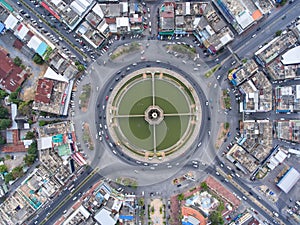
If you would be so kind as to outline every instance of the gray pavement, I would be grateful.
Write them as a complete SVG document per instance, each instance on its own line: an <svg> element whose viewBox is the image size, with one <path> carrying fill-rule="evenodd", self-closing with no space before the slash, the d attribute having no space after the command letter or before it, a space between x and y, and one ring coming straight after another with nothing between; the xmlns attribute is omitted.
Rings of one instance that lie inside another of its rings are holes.
<svg viewBox="0 0 300 225"><path fill-rule="evenodd" d="M123 56L119 59L112 61L106 56L103 57L89 67L87 71L87 76L80 82L75 99L75 106L83 84L90 83L92 86L92 93L89 108L86 113L81 113L78 107L75 108L75 115L73 119L75 123L76 130L78 130L77 136L81 137L81 126L82 122L89 122L93 140L97 130L97 112L95 116L94 110L100 110L101 116L102 104L106 104L104 99L106 95L110 94L109 88L113 87L116 82L114 79L116 73L122 68L130 67L130 71L137 69L139 64L136 67L131 64L139 62L141 57L140 52ZM85 150L92 165L93 166L100 166L102 175L115 179L120 176L127 176L137 179L139 185L149 185L153 183L160 183L178 172L190 157L180 160L180 162L168 164L164 163L154 169L147 165L139 165L134 162L125 163L120 161L112 152L104 140L101 144L99 140L95 140L96 146L94 151ZM207 79L203 75L206 70L208 70L208 66L200 59L193 61L189 61L185 59L187 63L183 63L182 58L178 58L167 53L162 46L166 43L152 40L142 42L144 47L148 42L150 47L142 49L146 52L142 55L157 66L161 65L155 61L157 60L168 63L172 69L175 64L182 70L191 75L193 80L192 83L196 88L200 86L204 93L209 95L200 97L203 102L211 96L218 96L220 92L220 88L209 87L208 82L217 83L213 75ZM216 152L214 148L214 142L208 137L207 130L207 119L208 115L206 114L204 120L204 127L201 129L203 142L201 148L195 150L193 158L199 159L207 164L212 162L215 156ZM219 98L215 97L211 102L207 110L213 110L214 107L219 109ZM211 134L214 139L218 131L218 121L212 121L213 125ZM223 121L225 117L220 108L219 117L219 122ZM198 71L193 71L197 64L201 65ZM122 73L127 71L125 69L121 69ZM100 90L97 92L97 86ZM100 105L99 109L96 105ZM198 143L200 139L195 142Z"/></svg>

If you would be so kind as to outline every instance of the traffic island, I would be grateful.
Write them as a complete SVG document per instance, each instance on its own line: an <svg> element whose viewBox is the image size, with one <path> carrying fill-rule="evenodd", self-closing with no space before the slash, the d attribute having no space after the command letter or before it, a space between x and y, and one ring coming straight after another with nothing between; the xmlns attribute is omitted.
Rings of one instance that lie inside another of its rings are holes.
<svg viewBox="0 0 300 225"><path fill-rule="evenodd" d="M89 124L85 123L84 122L83 129L83 134L82 139L83 137L83 142L86 144L89 149L90 150L94 150L94 145L92 141L91 135L90 133Z"/></svg>
<svg viewBox="0 0 300 225"><path fill-rule="evenodd" d="M117 178L116 179L116 183L118 183L122 185L134 188L137 188L138 184L136 180L134 178L124 177L119 177Z"/></svg>
<svg viewBox="0 0 300 225"><path fill-rule="evenodd" d="M227 141L227 136L230 135L229 130L230 126L228 122L224 122L226 123L220 123L220 125L217 138L215 145L215 148L218 150L223 143Z"/></svg>
<svg viewBox="0 0 300 225"><path fill-rule="evenodd" d="M151 222L150 223L150 224L155 225L159 225L166 224L165 219L165 209L162 201L160 200L162 199L153 199L148 207L151 207L148 209L148 213L150 211L149 217Z"/></svg>
<svg viewBox="0 0 300 225"><path fill-rule="evenodd" d="M181 155L191 147L201 127L201 104L197 94L191 84L181 75L173 71L164 68L154 67L148 67L133 72L122 79L112 92L106 108L106 120L108 129L112 139L123 153L139 161L146 161L150 160L154 163L158 163Z"/></svg>
<svg viewBox="0 0 300 225"><path fill-rule="evenodd" d="M194 59L196 56L196 50L195 48L190 46L191 45L181 44L169 44L164 46L169 53L180 54L180 55L188 57L190 59Z"/></svg>
<svg viewBox="0 0 300 225"><path fill-rule="evenodd" d="M218 64L217 65L208 71L203 75L207 78L208 78L216 72L221 66L222 65Z"/></svg>
<svg viewBox="0 0 300 225"><path fill-rule="evenodd" d="M137 51L142 50L141 46L136 42L133 42L129 44L126 44L117 48L111 55L110 58L112 60L114 60L120 57L125 55L126 54L137 52Z"/></svg>
<svg viewBox="0 0 300 225"><path fill-rule="evenodd" d="M89 100L91 92L91 85L89 84L85 84L87 85L83 85L81 93L79 97L79 104L78 102L79 108L80 108L82 112L86 112L88 108Z"/></svg>

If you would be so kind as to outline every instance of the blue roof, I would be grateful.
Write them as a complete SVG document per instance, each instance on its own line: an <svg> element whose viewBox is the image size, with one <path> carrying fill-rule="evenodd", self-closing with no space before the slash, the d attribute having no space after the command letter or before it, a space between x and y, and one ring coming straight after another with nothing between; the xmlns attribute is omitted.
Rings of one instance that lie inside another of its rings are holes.
<svg viewBox="0 0 300 225"><path fill-rule="evenodd" d="M131 215L120 215L120 217L118 218L125 220L132 220L135 218Z"/></svg>
<svg viewBox="0 0 300 225"><path fill-rule="evenodd" d="M5 25L4 24L0 22L0 33L5 29Z"/></svg>
<svg viewBox="0 0 300 225"><path fill-rule="evenodd" d="M48 46L45 42L42 42L37 49L36 52L37 53L41 56L43 56Z"/></svg>
<svg viewBox="0 0 300 225"><path fill-rule="evenodd" d="M135 3L134 6L136 12L139 12L139 8L137 3Z"/></svg>
<svg viewBox="0 0 300 225"><path fill-rule="evenodd" d="M182 225L194 225L192 223L188 222L182 221Z"/></svg>

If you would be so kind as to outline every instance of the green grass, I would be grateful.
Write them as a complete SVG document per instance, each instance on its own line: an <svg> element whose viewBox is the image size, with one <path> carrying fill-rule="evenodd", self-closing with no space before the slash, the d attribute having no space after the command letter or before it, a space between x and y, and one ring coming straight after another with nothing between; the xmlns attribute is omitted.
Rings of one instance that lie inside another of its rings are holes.
<svg viewBox="0 0 300 225"><path fill-rule="evenodd" d="M129 124L131 132L135 135L134 136L140 139L145 139L150 137L151 133L150 129L149 128L149 124L145 121L144 117L131 117L133 118L129 118ZM137 102L132 108L130 112L130 115L135 115L144 114L145 111L152 102L152 97L150 96L145 98L144 98Z"/></svg>
<svg viewBox="0 0 300 225"><path fill-rule="evenodd" d="M177 143L181 137L181 127L180 118L179 116L176 116L172 117L165 117L164 120L165 123L161 123L157 126L157 141L162 138L161 142L157 142L157 148L155 149L159 150L157 151L166 149Z"/></svg>
<svg viewBox="0 0 300 225"><path fill-rule="evenodd" d="M219 64L217 64L217 65L207 72L206 72L204 76L207 78L209 78L212 74L218 70L221 65Z"/></svg>
<svg viewBox="0 0 300 225"><path fill-rule="evenodd" d="M118 115L142 115L139 117L128 117L118 118L119 129L115 129L119 140L129 148L149 151L153 151L154 147L154 135L153 126L148 124L143 116L147 108L152 105L152 83L150 77L145 79L140 76L138 79L131 78L132 83L127 82L118 92L119 99L114 102L114 106L118 106ZM175 78L166 76L161 79L155 79L154 88L155 86L155 105L158 105L162 109L164 114L170 114L187 113L190 111L189 106L191 99L189 90L179 81ZM159 151L164 150L171 147L178 142L187 129L190 120L190 116L182 116L177 115L173 116L165 116L163 121L158 125L156 125L156 149Z"/></svg>

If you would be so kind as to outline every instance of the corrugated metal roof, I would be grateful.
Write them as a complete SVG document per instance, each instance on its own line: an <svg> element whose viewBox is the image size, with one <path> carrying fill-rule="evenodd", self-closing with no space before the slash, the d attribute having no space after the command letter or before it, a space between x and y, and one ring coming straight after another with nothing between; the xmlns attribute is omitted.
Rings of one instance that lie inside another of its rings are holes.
<svg viewBox="0 0 300 225"><path fill-rule="evenodd" d="M297 170L292 167L289 170L282 178L278 183L277 185L280 189L286 193L288 193L290 191L300 178L300 174Z"/></svg>

